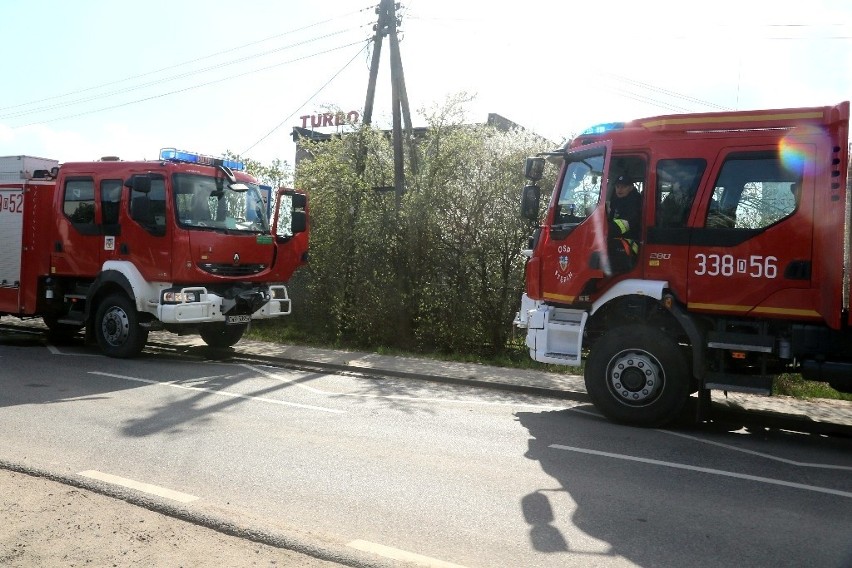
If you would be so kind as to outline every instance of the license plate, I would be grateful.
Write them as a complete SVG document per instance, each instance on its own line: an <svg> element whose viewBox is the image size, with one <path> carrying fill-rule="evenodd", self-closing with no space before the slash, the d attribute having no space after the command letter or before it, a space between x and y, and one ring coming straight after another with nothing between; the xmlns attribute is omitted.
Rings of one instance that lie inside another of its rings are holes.
<svg viewBox="0 0 852 568"><path fill-rule="evenodd" d="M250 322L251 316L249 315L227 315L226 318L226 324L230 325L241 324L245 324Z"/></svg>

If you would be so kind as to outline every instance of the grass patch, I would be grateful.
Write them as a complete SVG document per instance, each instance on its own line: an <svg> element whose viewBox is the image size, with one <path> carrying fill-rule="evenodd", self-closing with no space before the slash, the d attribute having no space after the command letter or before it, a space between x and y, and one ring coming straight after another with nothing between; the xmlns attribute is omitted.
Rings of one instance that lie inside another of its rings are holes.
<svg viewBox="0 0 852 568"><path fill-rule="evenodd" d="M250 326L248 332L244 335L248 339L281 343L333 348L338 346L334 346L330 341L302 331L297 326L283 325L276 321L253 321Z"/></svg>
<svg viewBox="0 0 852 568"><path fill-rule="evenodd" d="M458 352L414 351L385 346L371 346L367 349L362 345L320 336L301 330L296 326L283 325L274 321L261 321L252 323L245 337L249 339L330 349L340 349L358 351L369 351L380 355L418 357L434 360L479 364L502 367L571 374L582 374L582 367L569 367L539 363L531 358L523 340L512 340L503 352L495 354L486 352Z"/></svg>
<svg viewBox="0 0 852 568"><path fill-rule="evenodd" d="M797 374L783 374L774 381L773 388L773 394L778 395L786 395L801 399L809 399L816 398L842 400L852 401L852 393L843 393L834 389L824 382L807 381Z"/></svg>

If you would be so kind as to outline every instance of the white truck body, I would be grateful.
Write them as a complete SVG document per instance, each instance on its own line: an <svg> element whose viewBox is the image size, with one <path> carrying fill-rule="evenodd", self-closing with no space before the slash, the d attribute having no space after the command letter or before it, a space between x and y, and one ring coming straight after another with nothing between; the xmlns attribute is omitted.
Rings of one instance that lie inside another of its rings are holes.
<svg viewBox="0 0 852 568"><path fill-rule="evenodd" d="M35 170L50 170L51 168L59 166L59 162L55 160L23 155L16 156L0 156L0 182L5 181L15 181L31 179Z"/></svg>

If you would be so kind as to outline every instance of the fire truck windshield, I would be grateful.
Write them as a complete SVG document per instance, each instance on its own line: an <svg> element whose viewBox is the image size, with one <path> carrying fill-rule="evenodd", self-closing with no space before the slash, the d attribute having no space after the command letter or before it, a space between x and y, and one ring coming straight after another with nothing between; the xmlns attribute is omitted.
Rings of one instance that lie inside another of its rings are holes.
<svg viewBox="0 0 852 568"><path fill-rule="evenodd" d="M604 166L604 149L592 153L586 152L574 154L568 154L566 157L553 219L553 225L575 225L580 223L592 213L598 204L600 196L602 171Z"/></svg>
<svg viewBox="0 0 852 568"><path fill-rule="evenodd" d="M258 185L251 183L243 183L248 189L234 190L230 189L228 180L223 178L193 174L174 174L173 179L175 206L180 227L191 229L205 229L269 233L269 224L267 208Z"/></svg>

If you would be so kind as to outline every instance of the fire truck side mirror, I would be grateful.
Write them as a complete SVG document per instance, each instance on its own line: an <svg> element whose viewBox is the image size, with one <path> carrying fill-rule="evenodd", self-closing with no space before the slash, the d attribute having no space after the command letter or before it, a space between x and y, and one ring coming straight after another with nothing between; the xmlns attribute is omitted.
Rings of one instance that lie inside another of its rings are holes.
<svg viewBox="0 0 852 568"><path fill-rule="evenodd" d="M542 178L545 164L545 159L542 157L527 157L525 163L525 177L533 182L537 182Z"/></svg>
<svg viewBox="0 0 852 568"><path fill-rule="evenodd" d="M274 217L275 219L274 232L279 241L282 242L289 240L293 235L307 231L307 196L303 193L299 193L292 189L280 188L277 194Z"/></svg>
<svg viewBox="0 0 852 568"><path fill-rule="evenodd" d="M535 183L527 185L523 188L521 202L521 214L522 218L532 221L537 221L539 213L540 189Z"/></svg>
<svg viewBox="0 0 852 568"><path fill-rule="evenodd" d="M291 230L294 235L303 232L307 229L307 215L305 210L307 205L307 199L305 194L299 193L294 193L292 196Z"/></svg>
<svg viewBox="0 0 852 568"><path fill-rule="evenodd" d="M149 176L145 175L133 175L125 181L125 186L131 188L134 192L138 192L146 194L150 192L151 188L151 181Z"/></svg>
<svg viewBox="0 0 852 568"><path fill-rule="evenodd" d="M293 211L292 215L291 224L291 231L294 235L305 231L307 227L307 214L303 211Z"/></svg>

